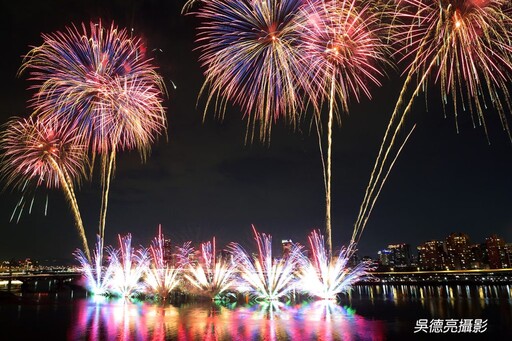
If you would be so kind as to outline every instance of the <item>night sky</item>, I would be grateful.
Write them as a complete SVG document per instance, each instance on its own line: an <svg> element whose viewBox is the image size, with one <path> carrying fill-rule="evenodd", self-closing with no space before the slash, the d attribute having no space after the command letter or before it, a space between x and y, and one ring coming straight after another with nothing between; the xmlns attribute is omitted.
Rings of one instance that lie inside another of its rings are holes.
<svg viewBox="0 0 512 341"><path fill-rule="evenodd" d="M251 224L274 237L275 243L286 237L305 243L307 234L324 223L324 188L316 132L310 128L308 115L299 129L295 131L281 124L274 126L270 146L257 142L245 145L246 123L237 107L229 107L223 121L218 121L210 110L203 124L204 101L195 102L204 79L195 50L195 18L179 15L183 1L156 0L142 1L61 1L3 1L0 22L2 48L0 106L0 124L13 115L28 116L27 102L31 95L26 75L16 76L24 54L42 42L41 33L61 30L67 25L101 19L107 24L113 20L121 27L134 28L134 33L143 37L168 87L169 96L165 101L169 123L168 136L160 138L147 162L142 164L137 152L118 153L116 175L112 184L106 230L107 244L115 243L117 234L133 233L135 243L147 245L156 233L158 224L162 224L164 233L178 243L188 240L198 243L216 236L219 248L234 240L248 246L252 244ZM456 133L453 115L449 111L445 119L439 99L439 88L432 85L429 90L427 112L424 96L419 96L407 124L418 123L417 129L399 159L379 199L359 245L360 255L373 255L389 243L406 242L414 246L429 239L444 239L451 232L467 232L473 242L481 242L493 232L512 242L512 145L502 128L495 112L487 112L490 146L482 128L473 129L469 114L459 117L460 133ZM403 80L395 71L389 70L383 87L373 89L373 99L351 104L350 116L343 116L343 126L335 128L333 162L333 242L338 248L349 239L379 146ZM70 260L72 252L81 245L62 191L49 191L48 215L44 216L45 189L38 191L32 215L24 213L18 224L8 222L20 194L7 189L0 194L0 259L22 258ZM100 201L100 184L97 176L76 191L91 247L97 230ZM178 86L173 90L171 80Z"/></svg>

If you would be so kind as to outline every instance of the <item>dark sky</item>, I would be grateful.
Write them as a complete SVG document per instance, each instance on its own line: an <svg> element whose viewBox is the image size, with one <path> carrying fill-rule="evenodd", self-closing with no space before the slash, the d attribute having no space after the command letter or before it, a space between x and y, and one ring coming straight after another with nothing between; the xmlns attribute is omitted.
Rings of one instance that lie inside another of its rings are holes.
<svg viewBox="0 0 512 341"><path fill-rule="evenodd" d="M41 33L61 30L67 25L101 18L105 22L115 21L119 26L131 28L146 40L149 52L157 47L154 58L169 88L169 97L165 102L169 120L168 139L161 138L146 163L142 165L136 153L119 153L116 176L112 185L106 232L108 243L114 243L118 233L132 232L136 243L148 244L161 222L165 233L178 243L188 240L201 243L216 235L220 247L233 240L249 246L252 242L251 224L255 224L258 230L272 234L276 242L286 237L304 242L310 230L323 226L324 208L323 182L316 133L310 131L307 120L297 132L278 124L274 130L270 146L244 144L245 122L237 108L229 108L224 121L219 123L210 112L202 123L203 101L196 109L196 99L203 80L194 41L194 18L179 15L183 1L156 0L150 1L59 1L3 1L1 25L2 59L0 66L0 124L13 115L30 115L26 104L31 95L26 75L16 76L23 55L33 46L42 44ZM403 152L384 189L359 245L360 253L372 255L389 243L406 242L413 246L430 239L443 239L451 232L467 232L474 242L481 242L493 232L512 242L512 176L512 146L493 111L488 112L491 146L487 142L483 129L473 129L469 116L463 115L459 120L462 132L456 133L453 116L444 117L436 87L429 90L429 112L425 110L425 97L419 97L408 122L418 122L417 129ZM392 70L383 87L373 89L374 99L352 104L350 116L343 116L343 126L336 128L334 136L333 201L333 242L339 247L349 239L379 145L403 80ZM48 215L44 216L45 190L39 192L31 215L24 213L18 224L8 222L20 194L9 189L0 194L0 258L71 259L71 254L80 243L62 192L50 190ZM91 245L97 229L100 199L98 178L94 178L78 190L78 199ZM178 85L173 91L170 80Z"/></svg>

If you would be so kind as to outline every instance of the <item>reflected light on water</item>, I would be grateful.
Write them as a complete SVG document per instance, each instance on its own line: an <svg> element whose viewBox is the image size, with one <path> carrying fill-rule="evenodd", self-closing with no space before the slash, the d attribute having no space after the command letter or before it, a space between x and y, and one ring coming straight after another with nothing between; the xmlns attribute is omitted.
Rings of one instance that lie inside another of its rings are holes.
<svg viewBox="0 0 512 341"><path fill-rule="evenodd" d="M179 307L168 305L141 303L125 300L97 300L91 298L78 301L75 312L75 322L70 331L69 338L77 340L163 340L167 339L190 340L254 340L258 339L271 340L341 340L384 340L385 330L383 323L358 316L353 309L340 306L331 301L315 301L292 306L279 302L269 302L229 308L212 303L196 303L184 304Z"/></svg>

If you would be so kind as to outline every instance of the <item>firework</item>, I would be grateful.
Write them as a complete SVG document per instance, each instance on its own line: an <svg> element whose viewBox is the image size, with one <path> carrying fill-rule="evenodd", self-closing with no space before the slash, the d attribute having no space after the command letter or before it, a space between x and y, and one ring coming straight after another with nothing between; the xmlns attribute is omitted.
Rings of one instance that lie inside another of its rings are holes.
<svg viewBox="0 0 512 341"><path fill-rule="evenodd" d="M300 269L300 285L301 289L310 295L326 300L331 300L336 299L336 295L340 293L344 293L350 290L352 285L363 277L367 276L368 264L363 262L352 268L349 267L349 262L355 250L354 243L340 250L338 257L331 258L329 253L325 248L324 237L317 231L313 231L308 238L309 240L311 255L311 260L308 259Z"/></svg>
<svg viewBox="0 0 512 341"><path fill-rule="evenodd" d="M129 234L122 238L119 234L119 240L120 246L119 250L109 247L108 251L111 259L110 261L113 268L113 272L109 287L109 293L123 297L129 297L144 290L141 281L143 276L147 271L149 260L148 254L145 248L134 249L131 244L131 234Z"/></svg>
<svg viewBox="0 0 512 341"><path fill-rule="evenodd" d="M102 242L98 236L96 247L94 251L92 260L90 262L82 250L75 251L74 255L76 260L80 263L81 271L84 277L87 290L95 295L106 295L111 284L112 277L114 270L113 263L110 261L104 269L103 264L103 253Z"/></svg>
<svg viewBox="0 0 512 341"><path fill-rule="evenodd" d="M7 185L19 189L23 192L31 182L37 187L44 186L48 188L62 188L74 214L75 224L81 238L87 257L90 261L90 255L86 237L74 191L74 185L79 184L84 175L84 170L87 163L86 156L86 147L79 141L75 127L64 122L49 118L44 119L31 117L27 119L19 118L14 118L7 122L0 136L0 148L2 152L0 171L2 178L6 180ZM33 200L30 205L30 211L33 204ZM20 216L23 209L23 205L20 211Z"/></svg>
<svg viewBox="0 0 512 341"><path fill-rule="evenodd" d="M145 150L150 142L166 128L166 116L161 104L164 85L150 59L146 57L146 48L140 38L133 37L124 29L120 29L113 24L109 27L104 27L101 22L97 23L90 22L89 31L83 23L80 31L76 26L68 27L65 31L42 35L44 41L43 45L33 48L26 56L21 70L30 70L30 80L34 82L32 88L36 90L32 105L41 115L49 115L75 124L94 152L107 153L113 150L134 149Z"/></svg>
<svg viewBox="0 0 512 341"><path fill-rule="evenodd" d="M261 140L268 140L272 125L280 118L294 126L302 106L302 99L299 93L299 79L303 65L302 58L297 47L299 41L298 26L303 20L299 11L302 1L290 0L264 0L260 1L246 0L217 0L203 2L195 14L202 20L198 35L200 58L206 78L201 93L208 92L205 113L211 103L215 101L215 110L222 118L228 101L242 108L244 115L248 120L248 133L252 128L251 141L257 130Z"/></svg>
<svg viewBox="0 0 512 341"><path fill-rule="evenodd" d="M189 12L192 8L193 7L197 4L203 2L203 0L187 0L187 1L184 5L182 9L182 14Z"/></svg>
<svg viewBox="0 0 512 341"><path fill-rule="evenodd" d="M356 225L355 238L364 228L375 199L375 195L382 186L382 174L386 173L387 162L401 128L418 94L427 90L429 80L440 84L442 105L446 113L448 105L452 107L458 132L458 117L461 111L469 112L474 126L482 125L487 135L485 113L491 105L498 114L504 129L512 140L509 125L511 107L509 83L512 78L512 15L509 1L501 0L442 0L438 1L416 0L403 0L396 3L394 36L398 45L397 53L407 65L404 72L407 76L396 104L378 154ZM416 86L411 90L409 85L416 81Z"/></svg>
<svg viewBox="0 0 512 341"><path fill-rule="evenodd" d="M181 266L181 267L185 267L191 264L191 258L194 252L194 248L191 245L191 241L187 241L181 246L176 247L176 254L177 264Z"/></svg>
<svg viewBox="0 0 512 341"><path fill-rule="evenodd" d="M338 101L343 111L348 112L350 99L360 100L361 96L371 97L369 84L380 85L379 77L383 76L383 72L378 66L387 64L387 47L378 36L381 32L380 19L381 13L356 0L330 1L308 0L302 10L303 17L307 18L301 26L301 38L302 42L299 47L301 55L305 56L307 67L304 71L301 84L317 109L315 119L319 133L322 120L320 116L322 103L328 101L329 112L327 122L327 153L324 161L322 141L319 135L319 142L324 172L326 195L326 229L328 250L332 254L331 219L331 204L332 132L335 115L340 122L338 106Z"/></svg>
<svg viewBox="0 0 512 341"><path fill-rule="evenodd" d="M117 150L137 149L144 158L156 137L166 129L166 117L162 102L164 87L163 81L146 55L146 48L141 39L131 35L124 29L119 29L113 24L109 27L104 27L101 22L97 23L90 22L89 31L83 23L80 31L76 26L68 27L65 31L42 35L44 41L43 45L33 48L26 56L21 70L30 70L30 80L34 82L32 88L36 90L32 103L33 108L42 116L50 116L62 121L70 122L76 127L78 136L82 137L94 154L102 154L102 203L100 213L99 234L103 239L108 201L108 194Z"/></svg>
<svg viewBox="0 0 512 341"><path fill-rule="evenodd" d="M161 231L161 226L159 226L159 234L153 241L150 250L151 261L150 265L146 270L144 282L149 292L153 293L165 300L168 294L178 285L180 278L181 266L174 266L165 259L165 255L166 251L164 247L164 236Z"/></svg>
<svg viewBox="0 0 512 341"><path fill-rule="evenodd" d="M258 300L265 300L269 301L278 299L289 295L294 290L297 279L295 272L302 258L301 247L296 244L293 244L289 253L281 259L275 259L272 255L272 236L258 233L253 225L253 230L258 249L257 253L254 257L249 255L239 244L235 243L230 244L230 250L233 255L235 261L238 265L240 279L236 289L237 291L250 294Z"/></svg>
<svg viewBox="0 0 512 341"><path fill-rule="evenodd" d="M188 263L187 272L184 277L193 287L195 294L204 295L216 299L220 298L225 292L233 287L235 279L236 263L228 259L216 256L215 237L212 242L201 243L200 261L195 265Z"/></svg>

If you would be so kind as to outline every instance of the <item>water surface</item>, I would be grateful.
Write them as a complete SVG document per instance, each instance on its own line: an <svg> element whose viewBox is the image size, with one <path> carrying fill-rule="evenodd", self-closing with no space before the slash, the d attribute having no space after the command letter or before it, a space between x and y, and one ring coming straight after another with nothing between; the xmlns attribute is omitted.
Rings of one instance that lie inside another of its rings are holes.
<svg viewBox="0 0 512 341"><path fill-rule="evenodd" d="M107 299L100 297L88 297L84 292L67 290L29 293L25 292L3 293L0 297L1 340L214 340L386 340L445 339L512 339L512 287L508 285L467 286L463 285L435 286L376 285L372 286L357 286L351 294L341 297L338 302L311 301L298 300L291 302L218 304L210 302L144 302L135 300ZM485 333L437 334L414 333L417 319L480 319L489 320Z"/></svg>

